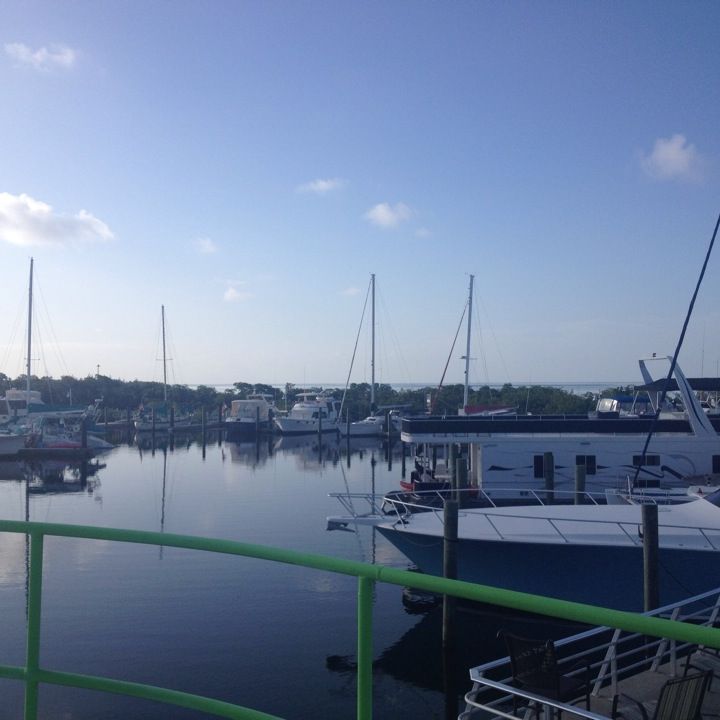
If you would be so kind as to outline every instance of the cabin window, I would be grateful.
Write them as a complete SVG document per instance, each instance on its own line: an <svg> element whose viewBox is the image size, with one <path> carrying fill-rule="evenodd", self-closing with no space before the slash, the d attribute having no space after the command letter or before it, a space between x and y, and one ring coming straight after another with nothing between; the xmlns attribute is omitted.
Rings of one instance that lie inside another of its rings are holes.
<svg viewBox="0 0 720 720"><path fill-rule="evenodd" d="M534 455L534 478L544 478L544 455Z"/></svg>
<svg viewBox="0 0 720 720"><path fill-rule="evenodd" d="M592 455L576 455L576 465L585 466L586 471L586 475L596 475L596 456Z"/></svg>
<svg viewBox="0 0 720 720"><path fill-rule="evenodd" d="M715 474L717 473L720 474L720 455L713 455L712 458L712 473Z"/></svg>
<svg viewBox="0 0 720 720"><path fill-rule="evenodd" d="M642 455L634 455L633 458L633 466L660 466L660 455L647 455L643 457Z"/></svg>

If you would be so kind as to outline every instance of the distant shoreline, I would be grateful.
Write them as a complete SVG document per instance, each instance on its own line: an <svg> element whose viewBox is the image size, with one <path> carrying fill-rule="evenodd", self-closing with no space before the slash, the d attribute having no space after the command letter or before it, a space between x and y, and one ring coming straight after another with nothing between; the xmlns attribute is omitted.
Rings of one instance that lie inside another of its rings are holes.
<svg viewBox="0 0 720 720"><path fill-rule="evenodd" d="M588 392L596 393L609 388L631 386L637 384L639 380L578 381L574 382L548 381L486 382L471 383L470 387L475 389L488 386L494 389L499 389L508 384L514 387L546 387L559 388L573 393L582 394ZM389 385L394 391L411 390L417 390L425 388L437 388L437 382L419 383L402 383L384 382L378 384ZM341 389L345 387L345 382L303 382L302 384L296 383L289 383L297 390L308 388ZM234 383L224 384L215 384L207 383L202 385L221 389L234 387ZM257 383L257 385L264 384L279 390L285 390L285 384L269 383ZM463 383L457 382L446 382L443 386L457 385ZM356 381L351 381L351 384L363 384ZM190 388L196 388L200 385L189 385Z"/></svg>

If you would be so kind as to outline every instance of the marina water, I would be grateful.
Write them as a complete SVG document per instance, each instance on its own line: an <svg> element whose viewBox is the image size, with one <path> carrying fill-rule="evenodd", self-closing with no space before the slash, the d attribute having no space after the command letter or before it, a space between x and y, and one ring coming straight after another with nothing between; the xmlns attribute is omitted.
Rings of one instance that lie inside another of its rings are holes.
<svg viewBox="0 0 720 720"><path fill-rule="evenodd" d="M194 551L62 538L46 539L41 666L152 684L222 699L285 718L355 717L356 578L254 560ZM119 446L90 463L87 478L63 462L0 463L0 498L3 518L149 530L221 538L407 568L407 560L370 527L356 532L327 532L325 518L339 510L330 492L380 493L398 488L401 475L400 443L396 443L389 454L380 440L353 440L351 445L326 436L320 446L317 436L232 442L216 434L202 438L114 438ZM450 667L443 671L441 644L441 607L421 612L405 605L401 588L379 584L374 595L374 717L379 718L456 718L459 699L469 688L467 667L502 654L494 634L511 621L489 607L459 614L459 644ZM195 712L126 698L52 686L42 686L39 717L56 720L176 719L205 717ZM25 536L0 533L0 628L3 663L24 663L28 557ZM0 682L0 718L22 718L23 690L22 683ZM514 618L512 624L527 634L567 634L572 626L550 628L536 620Z"/></svg>

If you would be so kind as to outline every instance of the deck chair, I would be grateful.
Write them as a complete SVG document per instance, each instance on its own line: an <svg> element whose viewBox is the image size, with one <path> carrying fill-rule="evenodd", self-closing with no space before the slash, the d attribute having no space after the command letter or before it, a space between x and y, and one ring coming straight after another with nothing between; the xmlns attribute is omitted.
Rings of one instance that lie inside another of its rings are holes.
<svg viewBox="0 0 720 720"><path fill-rule="evenodd" d="M590 710L590 666L583 666L584 672L582 676L573 676L561 673L559 668L554 644L552 640L537 640L514 635L501 630L497 636L505 642L510 659L513 683L517 688L560 702L569 703L584 696L586 708ZM520 698L513 697L513 709L516 714L520 703ZM534 709L536 717L540 716L541 704L535 704ZM561 718L562 714L559 709L556 717Z"/></svg>
<svg viewBox="0 0 720 720"><path fill-rule="evenodd" d="M712 671L708 670L699 673L689 674L679 678L670 679L662 686L654 709L627 695L621 694L613 697L612 714L612 719L621 718L628 720L639 718L646 720L701 720L701 707L712 678ZM618 708L622 697L633 703L622 709Z"/></svg>

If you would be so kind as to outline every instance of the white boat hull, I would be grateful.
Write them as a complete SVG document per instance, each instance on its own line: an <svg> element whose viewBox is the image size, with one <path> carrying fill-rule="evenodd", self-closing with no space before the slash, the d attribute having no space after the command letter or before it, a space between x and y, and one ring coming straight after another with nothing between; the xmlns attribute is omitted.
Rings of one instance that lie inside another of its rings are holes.
<svg viewBox="0 0 720 720"><path fill-rule="evenodd" d="M639 611L643 606L643 573L642 508L637 505L611 506L539 506L460 511L458 528L458 579L491 586L624 610ZM681 505L663 506L659 513L660 560L659 564L661 604L667 604L717 586L720 575L720 509L702 499ZM443 575L443 530L442 511L414 513L404 522L384 521L375 525L384 536L425 573Z"/></svg>
<svg viewBox="0 0 720 720"><path fill-rule="evenodd" d="M24 448L26 439L24 435L20 435L11 433L2 433L0 436L0 456L12 456L17 454L20 450Z"/></svg>
<svg viewBox="0 0 720 720"><path fill-rule="evenodd" d="M286 417L275 418L276 425L283 435L298 434L296 435L316 433L337 433L339 429L338 423L330 420L323 421L321 426L316 419L299 419Z"/></svg>

